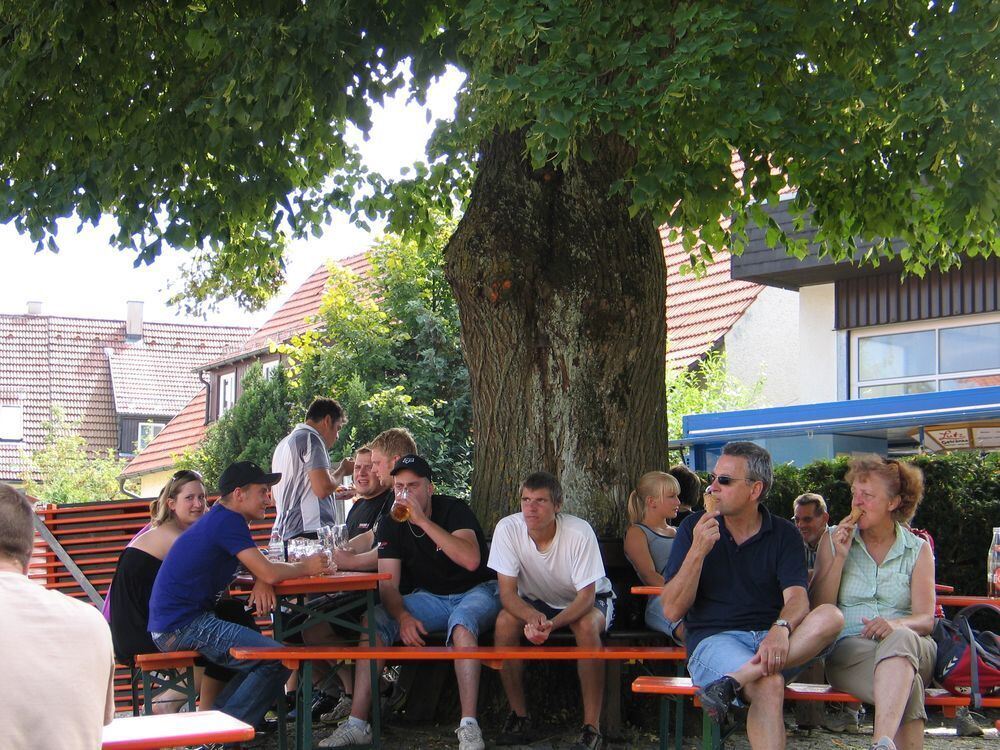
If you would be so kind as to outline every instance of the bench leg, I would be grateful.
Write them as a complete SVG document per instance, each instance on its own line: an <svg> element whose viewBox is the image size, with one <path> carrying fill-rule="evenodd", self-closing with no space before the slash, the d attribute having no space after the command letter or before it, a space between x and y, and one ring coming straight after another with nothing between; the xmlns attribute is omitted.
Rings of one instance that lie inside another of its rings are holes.
<svg viewBox="0 0 1000 750"><path fill-rule="evenodd" d="M149 672L143 671L142 673L143 689L143 713L148 716L153 714L153 696L152 677Z"/></svg>
<svg viewBox="0 0 1000 750"><path fill-rule="evenodd" d="M702 743L703 750L724 750L726 737L721 734L720 728L719 724L712 720L707 712L703 711L703 720Z"/></svg>
<svg viewBox="0 0 1000 750"><path fill-rule="evenodd" d="M194 712L198 709L196 705L197 697L196 685L193 666L188 666L185 672L187 687L187 704L190 712Z"/></svg>
<svg viewBox="0 0 1000 750"><path fill-rule="evenodd" d="M660 741L659 746L660 750L669 750L669 744L670 708L671 699L663 695L660 700L659 731L659 735Z"/></svg>
<svg viewBox="0 0 1000 750"><path fill-rule="evenodd" d="M372 742L374 750L380 750L382 728L380 684L380 677L377 659L370 659L369 663L372 697L371 712ZM369 646L374 648L377 644L377 632L374 614L375 602L375 590L367 590L365 594L366 598L366 609L368 626L367 631Z"/></svg>
<svg viewBox="0 0 1000 750"><path fill-rule="evenodd" d="M130 669L130 690L132 706L132 715L136 717L140 715L139 700L139 694L138 685L142 677L141 669L133 665Z"/></svg>
<svg viewBox="0 0 1000 750"><path fill-rule="evenodd" d="M299 676L298 697L296 704L297 713L296 724L296 749L309 749L313 748L312 717L312 662L306 659L302 663Z"/></svg>

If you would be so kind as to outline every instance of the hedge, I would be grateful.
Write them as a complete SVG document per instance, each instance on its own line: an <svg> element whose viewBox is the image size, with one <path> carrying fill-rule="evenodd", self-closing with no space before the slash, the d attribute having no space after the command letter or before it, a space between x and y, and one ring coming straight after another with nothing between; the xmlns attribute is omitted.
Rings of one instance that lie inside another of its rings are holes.
<svg viewBox="0 0 1000 750"><path fill-rule="evenodd" d="M956 592L969 595L986 595L986 563L993 527L1000 526L1000 454L954 453L916 456L910 460L924 471L925 495L912 522L912 526L928 530L934 538L936 557L936 581L954 586ZM787 518L792 517L794 497L804 492L818 492L827 500L832 524L848 514L851 502L850 486L844 481L849 458L843 458L819 461L800 468L787 464L775 468L775 483L764 503L770 511Z"/></svg>

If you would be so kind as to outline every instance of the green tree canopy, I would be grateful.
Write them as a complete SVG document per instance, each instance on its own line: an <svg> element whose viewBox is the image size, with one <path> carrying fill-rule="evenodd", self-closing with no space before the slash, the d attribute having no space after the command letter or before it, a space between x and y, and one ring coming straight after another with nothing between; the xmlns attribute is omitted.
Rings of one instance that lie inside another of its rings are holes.
<svg viewBox="0 0 1000 750"><path fill-rule="evenodd" d="M112 242L150 263L165 244L191 251L195 264L185 293L193 300L232 297L258 308L277 287L287 235L314 233L333 210L349 210L359 222L387 213L398 230L431 231L428 206L466 198L482 143L496 133L521 132L533 166L542 169L594 158L604 137L621 144L628 163L616 185L632 208L679 228L690 249L740 248L747 219L770 223L757 207L787 184L797 189L794 209L814 208L820 243L837 257L848 256L858 239L901 238L910 244L902 254L911 269L951 265L963 254L997 253L998 142L997 9L990 0L877 2L677 3L501 0L243 3L230 0L132 5L28 0L4 3L0 31L0 221L12 221L41 245L57 248L56 219L76 214L84 222L111 214L119 225ZM430 81L451 63L467 74L455 120L439 126L429 164L396 185L366 171L346 136L351 128L370 129L372 103L406 86L422 102ZM802 250L773 226L769 240ZM746 166L742 175L730 168L734 153ZM733 217L731 228L720 229L719 217Z"/></svg>

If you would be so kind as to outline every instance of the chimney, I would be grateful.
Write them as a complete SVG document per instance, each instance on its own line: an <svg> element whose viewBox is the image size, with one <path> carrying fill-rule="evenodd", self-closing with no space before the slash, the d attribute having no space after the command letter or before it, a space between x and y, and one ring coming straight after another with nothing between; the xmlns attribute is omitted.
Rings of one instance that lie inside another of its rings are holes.
<svg viewBox="0 0 1000 750"><path fill-rule="evenodd" d="M42 314L42 302L38 301L27 301L27 315L38 316Z"/></svg>
<svg viewBox="0 0 1000 750"><path fill-rule="evenodd" d="M142 339L143 333L143 301L127 301L127 307L126 330L126 341L137 341Z"/></svg>

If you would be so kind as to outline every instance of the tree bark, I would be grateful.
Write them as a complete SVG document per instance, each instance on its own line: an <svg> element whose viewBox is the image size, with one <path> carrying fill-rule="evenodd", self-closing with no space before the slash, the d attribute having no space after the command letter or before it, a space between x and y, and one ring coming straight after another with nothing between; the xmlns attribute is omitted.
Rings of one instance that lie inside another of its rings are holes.
<svg viewBox="0 0 1000 750"><path fill-rule="evenodd" d="M629 218L627 198L609 193L632 159L631 151L609 137L593 144L596 157L589 163L576 158L563 170L532 170L526 158L523 133L497 134L483 149L469 207L445 250L446 272L459 306L464 347L471 378L474 451L472 505L484 527L490 530L498 519L519 509L519 483L531 472L542 469L555 473L564 488L564 510L588 519L599 533L618 535L625 524L627 496L642 472L663 468L666 462L665 365L665 271L662 247L652 218L643 214Z"/></svg>

